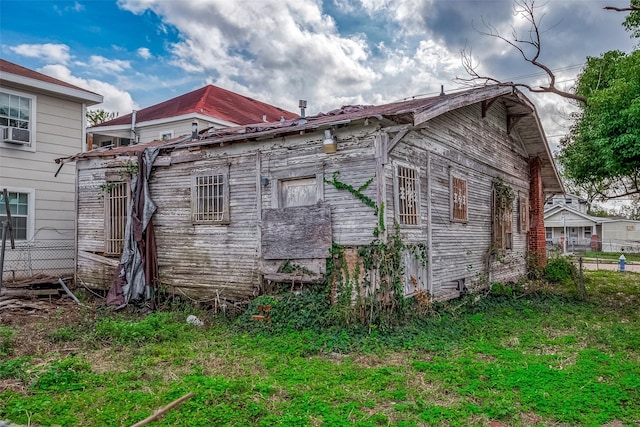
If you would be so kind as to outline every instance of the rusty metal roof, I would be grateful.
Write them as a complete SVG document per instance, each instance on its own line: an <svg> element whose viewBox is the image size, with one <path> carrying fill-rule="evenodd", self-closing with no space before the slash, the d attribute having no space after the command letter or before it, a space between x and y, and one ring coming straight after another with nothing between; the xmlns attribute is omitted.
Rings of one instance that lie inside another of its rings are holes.
<svg viewBox="0 0 640 427"><path fill-rule="evenodd" d="M148 147L159 145L171 150L185 148L212 147L229 142L241 143L252 140L266 140L280 136L324 129L344 125L358 120L377 119L385 126L410 128L420 126L437 116L461 107L498 98L502 99L509 113L521 118L516 127L523 131L522 139L528 153L541 159L543 166L543 185L546 191L558 193L564 191L545 136L534 106L524 95L508 86L493 85L427 98L417 98L381 105L349 105L327 112L307 117L219 129L212 133L202 131L198 140L192 140L190 135L180 137L167 141L158 141L126 147L96 150L80 154L64 160L68 161L82 158L109 157L121 155L134 155Z"/></svg>

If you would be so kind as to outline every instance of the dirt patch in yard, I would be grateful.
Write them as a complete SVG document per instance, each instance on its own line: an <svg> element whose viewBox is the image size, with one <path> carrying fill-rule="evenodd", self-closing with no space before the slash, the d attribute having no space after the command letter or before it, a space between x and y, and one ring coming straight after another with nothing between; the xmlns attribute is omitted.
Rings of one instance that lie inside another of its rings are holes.
<svg viewBox="0 0 640 427"><path fill-rule="evenodd" d="M11 337L11 357L44 355L51 352L70 353L78 350L74 343L65 341L58 342L52 338L53 333L63 327L76 328L88 319L95 318L97 311L97 307L90 304L79 305L69 298L65 297L51 299L43 299L25 300L22 307L0 310L0 326L10 327L14 331Z"/></svg>

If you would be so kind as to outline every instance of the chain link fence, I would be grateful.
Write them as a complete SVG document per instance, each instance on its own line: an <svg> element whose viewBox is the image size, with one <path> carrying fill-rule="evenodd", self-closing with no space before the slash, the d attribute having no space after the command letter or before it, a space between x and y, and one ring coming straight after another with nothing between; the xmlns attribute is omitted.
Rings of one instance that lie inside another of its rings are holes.
<svg viewBox="0 0 640 427"><path fill-rule="evenodd" d="M11 249L9 242L7 242L4 258L3 275L3 282L7 284L40 280L48 278L71 277L74 273L74 241L34 241L25 243L17 242L15 249Z"/></svg>
<svg viewBox="0 0 640 427"><path fill-rule="evenodd" d="M608 239L581 239L569 237L566 242L562 238L547 239L547 250L563 251L563 244L566 244L566 251L572 253L578 253L591 251L594 252L607 252L618 253L622 252L631 253L640 253L640 241L636 240Z"/></svg>

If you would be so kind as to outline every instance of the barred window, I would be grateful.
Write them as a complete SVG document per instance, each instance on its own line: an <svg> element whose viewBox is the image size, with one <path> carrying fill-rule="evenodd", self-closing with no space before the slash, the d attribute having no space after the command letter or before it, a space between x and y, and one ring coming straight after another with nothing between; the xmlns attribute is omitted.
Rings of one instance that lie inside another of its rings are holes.
<svg viewBox="0 0 640 427"><path fill-rule="evenodd" d="M229 207L228 174L226 171L219 170L215 171L197 171L192 178L192 219L194 223L227 223L229 220Z"/></svg>
<svg viewBox="0 0 640 427"><path fill-rule="evenodd" d="M401 225L418 225L419 221L419 214L418 209L419 203L418 170L398 165L397 170L397 189L396 198L398 221Z"/></svg>
<svg viewBox="0 0 640 427"><path fill-rule="evenodd" d="M467 180L463 178L452 176L450 184L451 202L451 220L458 222L466 222L468 219L468 211Z"/></svg>
<svg viewBox="0 0 640 427"><path fill-rule="evenodd" d="M129 189L128 182L124 181L107 181L105 187L105 253L108 255L121 255L124 246L125 232L127 218L129 195Z"/></svg>

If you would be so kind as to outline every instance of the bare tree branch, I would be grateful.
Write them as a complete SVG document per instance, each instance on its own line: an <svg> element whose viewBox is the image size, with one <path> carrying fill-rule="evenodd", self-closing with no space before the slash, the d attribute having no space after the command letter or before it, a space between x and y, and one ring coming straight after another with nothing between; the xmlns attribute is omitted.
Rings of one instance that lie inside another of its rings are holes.
<svg viewBox="0 0 640 427"><path fill-rule="evenodd" d="M523 88L535 93L551 93L586 104L588 98L556 87L556 76L550 68L539 60L542 50L540 22L544 16L537 20L535 14L535 0L515 0L516 7L515 12L530 23L529 35L528 39L519 37L516 30L512 27L512 40L505 37L493 26L483 21L486 31L477 30L480 34L500 39L519 52L523 59L544 72L548 79L547 85L535 87L528 84L516 82L504 82L492 77L479 74L477 70L478 66L474 62L470 51L465 48L461 52L462 66L471 78L463 78L457 77L456 80L472 84L494 84L516 88ZM524 50L529 47L532 52Z"/></svg>
<svg viewBox="0 0 640 427"><path fill-rule="evenodd" d="M602 9L607 10L612 10L618 12L636 11L640 11L640 7L635 6L631 6L623 8L616 7L612 6L606 6Z"/></svg>

